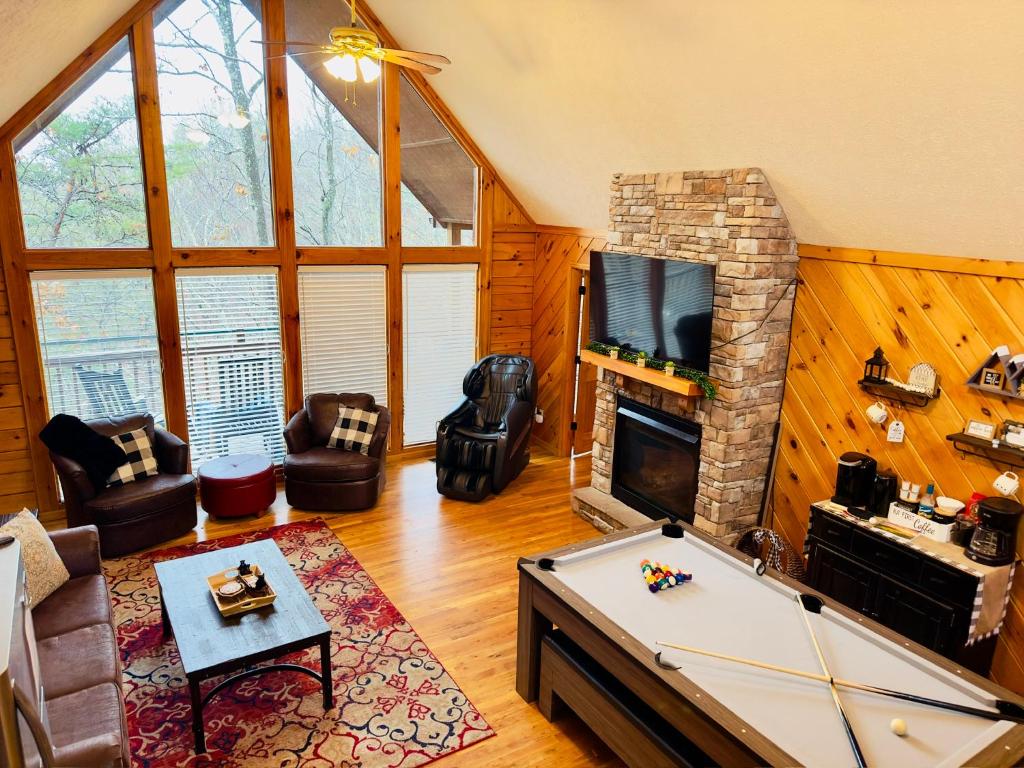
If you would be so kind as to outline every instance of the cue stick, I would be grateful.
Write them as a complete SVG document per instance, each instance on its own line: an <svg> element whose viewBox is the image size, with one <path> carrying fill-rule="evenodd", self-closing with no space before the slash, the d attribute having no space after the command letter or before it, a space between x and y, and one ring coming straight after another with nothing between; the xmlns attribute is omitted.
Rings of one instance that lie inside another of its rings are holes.
<svg viewBox="0 0 1024 768"><path fill-rule="evenodd" d="M918 695L851 681L839 678L833 678L833 682L839 686L904 700L996 721L1003 720L1020 723L1024 723L1024 714L1004 713L930 698ZM754 667L820 682L828 682L829 678L822 674L804 671L759 661L662 641L656 641L657 645ZM1008 706L1017 706L1010 702L995 700L992 706L998 706L1002 703Z"/></svg>
<svg viewBox="0 0 1024 768"><path fill-rule="evenodd" d="M866 761L853 729L838 694L838 690L812 627L809 620L807 607L802 600L802 594L796 593L795 598L800 609L800 613L817 655L823 673L828 679L829 689L837 711L840 717L859 768L866 768Z"/></svg>

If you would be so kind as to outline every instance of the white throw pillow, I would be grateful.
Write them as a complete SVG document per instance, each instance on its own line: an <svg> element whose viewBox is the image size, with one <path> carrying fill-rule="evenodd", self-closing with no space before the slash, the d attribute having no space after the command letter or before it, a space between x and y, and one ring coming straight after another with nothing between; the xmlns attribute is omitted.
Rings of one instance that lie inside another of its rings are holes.
<svg viewBox="0 0 1024 768"><path fill-rule="evenodd" d="M29 607L33 608L64 584L69 581L70 575L42 524L26 509L0 528L0 535L11 535L20 542L25 570Z"/></svg>

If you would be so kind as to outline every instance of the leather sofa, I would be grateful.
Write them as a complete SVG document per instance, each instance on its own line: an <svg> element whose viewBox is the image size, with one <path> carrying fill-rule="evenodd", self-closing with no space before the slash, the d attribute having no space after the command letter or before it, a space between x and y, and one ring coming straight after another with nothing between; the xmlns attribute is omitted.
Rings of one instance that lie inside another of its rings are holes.
<svg viewBox="0 0 1024 768"><path fill-rule="evenodd" d="M50 532L50 538L71 576L70 580L35 607L32 616L51 742L56 765L77 767L110 766L127 768L130 764L129 743L121 681L121 669L110 599L101 569L99 532L94 525Z"/></svg>
<svg viewBox="0 0 1024 768"><path fill-rule="evenodd" d="M490 355L479 361L466 375L463 382L463 392L466 398L460 406L439 422L436 441L437 491L443 495L460 500L479 501L492 492L500 493L530 462L530 439L536 402L535 364L529 357L510 355Z"/></svg>
<svg viewBox="0 0 1024 768"><path fill-rule="evenodd" d="M58 474L63 492L68 526L96 525L99 531L102 553L105 558L116 557L140 550L182 535L193 529L197 523L196 486L194 477L188 473L188 445L171 433L154 426L154 417L148 413L85 421L87 425L104 435L113 436L144 427L152 442L160 474L120 486L95 489L84 469L75 461L51 452L50 456Z"/></svg>
<svg viewBox="0 0 1024 768"><path fill-rule="evenodd" d="M287 452L283 466L286 499L293 508L315 511L352 511L370 508L375 504L386 482L386 447L390 424L390 414L387 408L376 404L373 396L366 394L336 394L323 393L307 396L305 407L293 416L284 430ZM326 447L338 419L340 405L378 412L378 419L367 454Z"/></svg>

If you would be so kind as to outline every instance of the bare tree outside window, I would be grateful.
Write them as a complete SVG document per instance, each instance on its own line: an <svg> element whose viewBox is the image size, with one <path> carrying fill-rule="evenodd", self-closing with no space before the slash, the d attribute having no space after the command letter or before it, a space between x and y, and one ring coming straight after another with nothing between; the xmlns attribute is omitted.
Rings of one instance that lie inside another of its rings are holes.
<svg viewBox="0 0 1024 768"><path fill-rule="evenodd" d="M239 247L266 246L274 244L269 161L269 142L262 47L253 41L263 38L258 3L245 3L234 0L168 0L159 9L155 31L156 52L173 245L180 247Z"/></svg>

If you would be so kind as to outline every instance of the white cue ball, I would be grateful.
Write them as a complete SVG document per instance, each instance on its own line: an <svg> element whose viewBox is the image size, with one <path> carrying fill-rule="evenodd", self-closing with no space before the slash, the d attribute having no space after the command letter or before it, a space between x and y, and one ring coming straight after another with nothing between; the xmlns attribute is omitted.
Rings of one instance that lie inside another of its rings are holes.
<svg viewBox="0 0 1024 768"><path fill-rule="evenodd" d="M908 731L905 721L899 718L894 718L890 724L891 731L896 735L902 737L906 735Z"/></svg>

